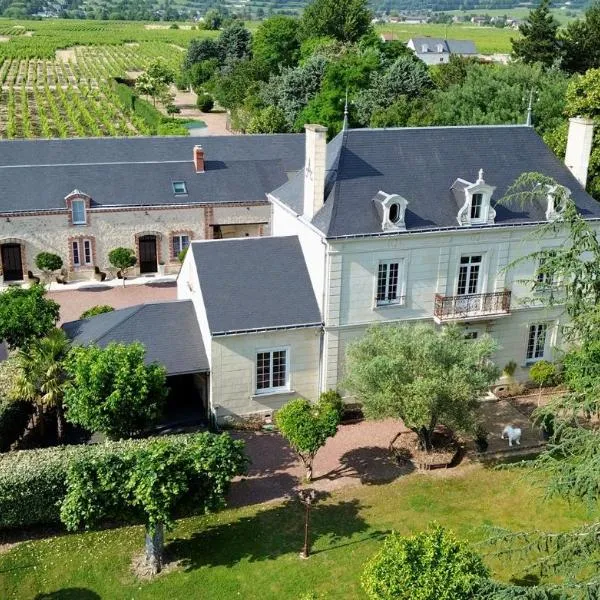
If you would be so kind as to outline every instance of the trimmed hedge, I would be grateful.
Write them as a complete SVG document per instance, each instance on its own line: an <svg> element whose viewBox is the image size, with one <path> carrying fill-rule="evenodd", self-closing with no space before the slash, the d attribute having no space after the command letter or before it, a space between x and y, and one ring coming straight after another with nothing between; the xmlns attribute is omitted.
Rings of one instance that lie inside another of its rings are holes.
<svg viewBox="0 0 600 600"><path fill-rule="evenodd" d="M142 447L157 438L149 438L138 440L127 440L96 445L76 445L25 451L11 452L0 456L0 529L27 527L39 525L56 525L61 523L60 509L67 491L66 483L68 469L73 462L83 460L91 460L95 457L111 455L121 456L126 452L137 447ZM219 443L217 435L208 433L164 436L159 439L171 441L175 444L185 444L198 436L204 436L207 448ZM194 513L193 503L182 508L182 515ZM214 466L214 460L207 456L207 466Z"/></svg>

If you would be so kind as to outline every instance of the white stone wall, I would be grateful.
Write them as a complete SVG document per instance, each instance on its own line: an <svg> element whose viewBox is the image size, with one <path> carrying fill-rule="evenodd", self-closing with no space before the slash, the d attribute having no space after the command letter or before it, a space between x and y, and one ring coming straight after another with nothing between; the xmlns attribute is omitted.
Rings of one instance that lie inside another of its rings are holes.
<svg viewBox="0 0 600 600"><path fill-rule="evenodd" d="M318 328L299 329L217 337L212 339L210 388L213 408L218 404L217 415L219 419L231 415L245 415L253 413L271 413L293 398L302 397L315 401L319 393L319 360L320 334ZM256 394L256 355L258 351L286 346L289 353L288 363L290 375L290 392L266 395Z"/></svg>
<svg viewBox="0 0 600 600"><path fill-rule="evenodd" d="M211 234L210 224L236 225L235 234L241 237L247 234L251 236L264 234L268 229L261 225L269 220L270 207L266 204L257 206L246 206L236 205L212 208L203 207L158 209L148 207L137 209L116 210L96 209L87 210L87 225L71 225L69 213L24 216L12 215L0 217L0 244L5 240L18 240L25 245L25 258L24 273L30 270L37 272L34 262L37 254L43 250L59 254L70 271L70 279L89 278L93 269L89 267L71 268L69 237L91 238L95 240L95 264L105 271L109 267L108 254L113 248L121 246L136 249L136 235L155 234L159 239L157 246L158 262L165 262L167 272L177 272L180 266L177 258L171 256L170 237L173 232L192 232L192 239L204 239Z"/></svg>

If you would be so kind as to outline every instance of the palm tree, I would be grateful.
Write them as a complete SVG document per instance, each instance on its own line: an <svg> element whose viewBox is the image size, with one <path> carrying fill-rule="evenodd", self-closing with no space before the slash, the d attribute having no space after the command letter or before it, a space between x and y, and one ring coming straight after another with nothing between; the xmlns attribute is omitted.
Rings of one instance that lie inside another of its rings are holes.
<svg viewBox="0 0 600 600"><path fill-rule="evenodd" d="M14 394L20 398L35 404L36 414L40 427L44 427L44 413L49 408L55 408L57 420L57 435L59 442L64 439L65 422L63 406L64 386L66 378L63 362L69 348L69 343L64 331L60 329L52 329L45 338L34 340L27 349L20 350L18 356L19 374L16 380Z"/></svg>

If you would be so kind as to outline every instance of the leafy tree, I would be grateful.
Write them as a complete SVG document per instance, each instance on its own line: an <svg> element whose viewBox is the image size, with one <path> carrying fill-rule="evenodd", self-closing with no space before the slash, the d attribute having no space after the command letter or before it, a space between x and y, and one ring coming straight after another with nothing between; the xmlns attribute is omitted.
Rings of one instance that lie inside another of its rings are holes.
<svg viewBox="0 0 600 600"><path fill-rule="evenodd" d="M449 531L434 523L427 531L408 537L393 533L386 538L381 549L366 565L361 581L364 590L370 600L470 600L478 596L478 592L489 576L489 571L479 556L469 549L465 543L460 541Z"/></svg>
<svg viewBox="0 0 600 600"><path fill-rule="evenodd" d="M125 284L126 273L137 264L137 258L133 250L128 248L119 247L110 251L108 256L110 264L115 268L121 271L123 282L123 287Z"/></svg>
<svg viewBox="0 0 600 600"><path fill-rule="evenodd" d="M175 79L175 73L163 60L159 58L150 63L145 72L137 78L135 86L142 94L152 97L155 106L158 98L164 97L168 91L169 85L173 83Z"/></svg>
<svg viewBox="0 0 600 600"><path fill-rule="evenodd" d="M448 326L440 331L429 325L422 324L412 326L376 326L369 328L363 337L349 345L346 355L346 387L362 405L366 417L370 419L399 418L418 435L421 447L429 452L432 448L432 435L437 425L442 424L460 431L473 431L475 426L475 414L480 396L498 376L498 370L489 360L496 346L489 336L467 341L458 326Z"/></svg>
<svg viewBox="0 0 600 600"><path fill-rule="evenodd" d="M58 271L63 267L63 261L61 257L53 253L47 252L42 252L37 255L35 260L37 268L43 272L46 280L49 282L53 272Z"/></svg>
<svg viewBox="0 0 600 600"><path fill-rule="evenodd" d="M255 61L249 60L237 60L212 78L211 89L215 98L221 106L228 108L235 108L241 106L244 102L247 96L257 89L257 81L262 77L260 67Z"/></svg>
<svg viewBox="0 0 600 600"><path fill-rule="evenodd" d="M455 54L451 54L449 62L432 66L430 72L431 77L437 87L441 89L447 89L454 85L459 85L463 83L466 78L471 66L478 63L477 59L468 57L463 57Z"/></svg>
<svg viewBox="0 0 600 600"><path fill-rule="evenodd" d="M145 347L138 342L130 344L111 343L104 348L93 347L73 347L65 364L67 373L70 379L65 391L64 403L67 408L67 420L89 430L102 432L112 439L131 437L140 433L160 416L166 395L166 372L164 367L157 364L145 365Z"/></svg>
<svg viewBox="0 0 600 600"><path fill-rule="evenodd" d="M284 133L288 131L288 126L282 110L275 106L268 106L257 113L250 119L248 127L246 129L246 133L253 134L264 133L268 134L279 133Z"/></svg>
<svg viewBox="0 0 600 600"><path fill-rule="evenodd" d="M80 315L80 319L86 319L98 315L114 311L113 307L109 305L96 305L86 310Z"/></svg>
<svg viewBox="0 0 600 600"><path fill-rule="evenodd" d="M0 362L0 452L4 452L10 449L11 445L21 437L24 433L34 408L31 403L21 400L15 398L14 385L19 373L18 363L16 357L10 357Z"/></svg>
<svg viewBox="0 0 600 600"><path fill-rule="evenodd" d="M551 385L555 380L557 376L557 370L554 364L544 360L541 360L532 365L529 371L529 376L533 382L537 384L539 388L538 393L538 406L540 405L541 399L542 389L544 386Z"/></svg>
<svg viewBox="0 0 600 600"><path fill-rule="evenodd" d="M201 38L202 39L192 39L189 44L185 59L184 58L183 68L187 70L197 63L210 60L216 60L218 64L224 60L222 48L217 41L218 40Z"/></svg>
<svg viewBox="0 0 600 600"><path fill-rule="evenodd" d="M275 15L262 22L253 35L252 46L252 52L254 59L263 64L269 73L277 72L282 68L297 64L300 51L300 43L298 38L299 24L298 19L282 15Z"/></svg>
<svg viewBox="0 0 600 600"><path fill-rule="evenodd" d="M27 289L12 287L0 294L0 340L4 340L11 349L26 347L32 340L43 337L54 327L59 318L60 306L54 301L46 298L43 286L34 285Z"/></svg>
<svg viewBox="0 0 600 600"><path fill-rule="evenodd" d="M63 404L65 388L67 377L64 367L64 362L69 349L69 342L64 331L60 329L52 329L44 338L36 339L25 349L20 350L17 358L18 370L18 375L15 381L13 392L17 398L25 400L33 404L39 422L43 425L46 412L50 409L55 410L57 425L57 437L59 442L64 441L65 421Z"/></svg>
<svg viewBox="0 0 600 600"><path fill-rule="evenodd" d="M175 79L175 72L167 65L163 59L157 58L149 64L145 72L150 78L167 86L173 83Z"/></svg>
<svg viewBox="0 0 600 600"><path fill-rule="evenodd" d="M335 435L340 419L340 413L334 404L327 399L320 399L315 405L302 397L289 402L275 413L275 422L281 433L300 457L306 469L306 480L311 482L313 470L313 461L317 452L325 443L328 438Z"/></svg>
<svg viewBox="0 0 600 600"><path fill-rule="evenodd" d="M539 6L535 9L530 11L528 17L519 27L521 38L512 39L513 56L523 62L531 64L540 63L546 67L551 66L559 60L559 45L557 34L559 24L551 13L550 6L550 0L540 0Z"/></svg>
<svg viewBox="0 0 600 600"><path fill-rule="evenodd" d="M304 38L323 36L332 37L342 42L356 42L363 36L371 31L372 27L371 23L372 15L366 0L314 0L304 8L301 23L302 34Z"/></svg>
<svg viewBox="0 0 600 600"><path fill-rule="evenodd" d="M186 443L177 443L172 440L156 439L142 447L134 447L121 455L101 454L76 461L70 466L67 477L67 492L61 508L61 518L69 530L94 527L109 519L122 519L125 512L142 519L146 525L146 562L154 574L162 569L164 546L164 528L170 529L180 508L185 504L193 505L196 512L210 512L221 508L233 477L244 473L248 462L243 450L243 442L232 440L230 436L203 433L195 436Z"/></svg>
<svg viewBox="0 0 600 600"><path fill-rule="evenodd" d="M600 4L597 0L587 7L583 19L577 19L569 23L559 35L563 53L561 66L569 73L584 73L590 69L600 68Z"/></svg>
<svg viewBox="0 0 600 600"><path fill-rule="evenodd" d="M219 66L219 61L216 57L211 59L203 60L192 65L189 70L188 75L189 81L192 87L198 94L202 87L202 86L208 82L218 70Z"/></svg>
<svg viewBox="0 0 600 600"><path fill-rule="evenodd" d="M273 104L281 109L290 128L292 128L300 112L319 91L328 60L322 56L316 55L308 59L298 67L283 69L280 75L272 76L266 84L261 88L260 95L266 105Z"/></svg>
<svg viewBox="0 0 600 600"><path fill-rule="evenodd" d="M220 48L221 55L227 61L247 59L251 56L252 38L251 34L245 27L243 22L235 20L222 30L220 34L217 42Z"/></svg>
<svg viewBox="0 0 600 600"><path fill-rule="evenodd" d="M220 12L216 9L209 9L205 14L203 18L203 23L204 29L209 30L218 30L222 24L223 18Z"/></svg>

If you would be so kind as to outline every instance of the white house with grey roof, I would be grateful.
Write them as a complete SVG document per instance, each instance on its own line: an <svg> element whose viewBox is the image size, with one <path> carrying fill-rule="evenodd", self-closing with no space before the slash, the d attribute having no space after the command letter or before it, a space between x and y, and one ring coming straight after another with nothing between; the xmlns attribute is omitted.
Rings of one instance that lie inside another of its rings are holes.
<svg viewBox="0 0 600 600"><path fill-rule="evenodd" d="M550 190L544 201L522 209L497 203L523 172L541 172L568 188L581 214L596 227L600 224L600 205L584 191L593 124L585 119L572 119L565 166L557 160L530 126L495 126L344 130L327 144L325 127L306 125L304 169L268 195L272 205L271 237L193 242L178 278L178 297L193 305L206 358L208 410L217 417L271 412L296 395L315 400L321 391L341 386L346 346L373 325L418 322L461 323L470 339L487 332L500 344L495 359L500 368L514 360L517 378L526 379L528 367L539 359L552 359L554 347L560 344L561 309L522 303L532 292L521 282L539 272L539 265L525 263L508 270L508 264L540 248L559 247L566 240L555 237L541 240L530 235L535 228L561 215Z"/></svg>
<svg viewBox="0 0 600 600"><path fill-rule="evenodd" d="M477 56L477 51L474 42L470 40L460 40L446 39L427 37L411 38L407 43L407 47L412 50L419 59L429 65L448 63L452 55L463 57L473 57Z"/></svg>
<svg viewBox="0 0 600 600"><path fill-rule="evenodd" d="M44 250L62 256L68 280L90 279L96 270L109 271L108 252L118 246L134 249L138 260L136 273L176 272L179 267L178 255L192 240L265 235L269 232L270 207L265 194L285 182L303 166L303 135L280 135L230 136L203 138L201 147L191 138L115 138L0 141L0 272L5 283L27 281L29 272L36 276L35 255Z"/></svg>

